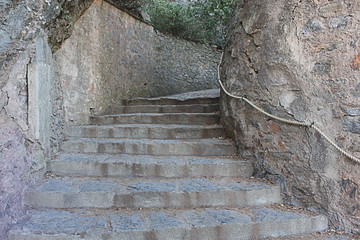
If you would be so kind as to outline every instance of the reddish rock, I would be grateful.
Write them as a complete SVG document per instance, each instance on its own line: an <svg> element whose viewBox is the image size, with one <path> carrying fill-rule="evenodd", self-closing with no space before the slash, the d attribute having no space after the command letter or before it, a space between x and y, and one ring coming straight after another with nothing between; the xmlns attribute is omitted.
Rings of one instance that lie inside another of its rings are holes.
<svg viewBox="0 0 360 240"><path fill-rule="evenodd" d="M360 54L356 55L358 56L355 56L352 62L351 67L353 70L360 70Z"/></svg>

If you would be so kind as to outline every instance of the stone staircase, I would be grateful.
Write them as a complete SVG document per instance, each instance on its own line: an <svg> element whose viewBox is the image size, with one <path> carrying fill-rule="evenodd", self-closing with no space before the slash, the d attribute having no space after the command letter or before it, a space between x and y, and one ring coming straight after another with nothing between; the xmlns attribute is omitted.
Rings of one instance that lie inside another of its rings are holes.
<svg viewBox="0 0 360 240"><path fill-rule="evenodd" d="M10 240L77 239L95 240L99 239L142 240L162 239L166 240L185 239L224 240L273 238L286 237L322 231L327 228L327 219L323 216L303 211L295 211L281 204L280 190L278 186L252 179L253 168L251 163L236 158L236 150L230 141L224 137L224 131L219 124L219 97L203 97L186 99L167 98L153 99L136 99L123 101L121 106L111 110L107 115L91 117L89 126L70 126L66 131L67 139L62 146L62 154L48 164L49 173L41 184L26 193L25 200L27 207L28 219L11 230Z"/></svg>

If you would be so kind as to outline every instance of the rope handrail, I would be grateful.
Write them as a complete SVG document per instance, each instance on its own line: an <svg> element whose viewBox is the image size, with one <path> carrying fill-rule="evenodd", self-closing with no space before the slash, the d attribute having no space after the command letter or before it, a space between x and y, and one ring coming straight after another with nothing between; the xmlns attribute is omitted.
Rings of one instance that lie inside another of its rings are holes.
<svg viewBox="0 0 360 240"><path fill-rule="evenodd" d="M230 93L224 86L221 80L220 71L224 53L222 53L220 62L218 66L218 80L221 87L225 93L229 96L234 98L243 100L244 101L258 111L271 118L279 121L294 125L308 127L313 129L317 132L332 146L345 156L357 163L360 163L360 159L350 154L340 147L332 140L322 131L317 127L314 124L314 122L308 123L292 120L281 118L269 113L257 106L252 102L250 100L243 96L237 96L233 94Z"/></svg>

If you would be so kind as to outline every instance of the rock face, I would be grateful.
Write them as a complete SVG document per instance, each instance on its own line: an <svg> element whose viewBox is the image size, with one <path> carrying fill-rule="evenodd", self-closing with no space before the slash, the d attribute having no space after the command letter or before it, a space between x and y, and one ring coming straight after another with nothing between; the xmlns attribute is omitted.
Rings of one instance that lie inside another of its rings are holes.
<svg viewBox="0 0 360 240"><path fill-rule="evenodd" d="M31 164L30 161L30 152L25 146L25 139L22 134L18 129L18 126L9 119L4 116L0 116L0 162L1 166L0 175L0 236L5 236L5 232L8 230L9 224L13 224L22 217L23 207L22 201L23 191L25 190L29 180L27 174Z"/></svg>
<svg viewBox="0 0 360 240"><path fill-rule="evenodd" d="M183 41L158 34L148 25L115 8L117 6L139 17L138 4L127 0L110 0L113 6L101 1L87 0L45 0L0 0L0 172L0 237L5 239L10 225L22 218L23 192L34 181L43 176L47 160L56 153L63 138L65 120L76 119L71 114L71 103L79 110L86 109L85 119L90 113L90 107L102 107L92 103L104 101L104 105L115 102L130 89L134 97L145 89L146 95L160 95L190 90L191 86L195 89L203 86L200 79L212 77L207 83L215 84L215 72L219 54L208 47ZM167 81L169 84L165 91L161 91L162 84ZM80 101L72 100L82 98L91 103L87 105ZM193 78L194 82L179 83L184 79ZM212 60L210 64L201 61L204 57ZM175 61L185 53L183 61ZM140 68L133 68L136 64L144 68L135 73ZM191 65L190 61L197 61L198 65ZM204 50L204 55L198 53ZM118 78L124 82L119 83ZM95 91L96 95L90 96ZM86 10L92 5L92 9Z"/></svg>
<svg viewBox="0 0 360 240"><path fill-rule="evenodd" d="M91 113L90 109L101 113L114 106L122 99L132 97L156 97L198 90L217 88L217 66L220 57L218 51L202 44L197 44L158 33L149 25L116 8L104 1L99 0L94 2L81 18L76 22L72 35L55 54L56 66L54 70L63 87L64 107L67 122L85 122Z"/></svg>
<svg viewBox="0 0 360 240"><path fill-rule="evenodd" d="M230 26L221 75L227 89L236 94L246 96L267 111L281 117L314 123L341 146L358 157L360 156L360 106L359 59L360 3L354 0L338 1L304 1L284 0L276 1L244 0L239 2ZM342 156L313 130L281 123L267 118L244 103L222 94L222 112L227 131L234 139L244 157L252 158L257 164L257 176L275 180L282 185L283 193L289 203L304 205L327 213L331 221L336 227L343 228L348 231L358 232L360 212L358 186L360 182L360 166Z"/></svg>

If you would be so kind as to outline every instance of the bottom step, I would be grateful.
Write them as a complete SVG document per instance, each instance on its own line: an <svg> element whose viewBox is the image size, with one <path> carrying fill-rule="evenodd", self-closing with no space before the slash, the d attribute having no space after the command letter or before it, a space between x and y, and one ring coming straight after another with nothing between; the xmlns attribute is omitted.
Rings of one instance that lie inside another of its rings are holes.
<svg viewBox="0 0 360 240"><path fill-rule="evenodd" d="M128 240L142 240L157 239L170 240L174 239L221 240L255 239L285 237L311 233L326 230L328 225L326 217L303 212L298 213L278 208L254 208L250 209L206 209L184 210L152 211L95 211L79 210L70 212L66 211L51 210L43 211L29 210L30 219L10 232L10 240L33 240L58 239L69 240L80 239L95 240L100 239L113 240L117 239Z"/></svg>

